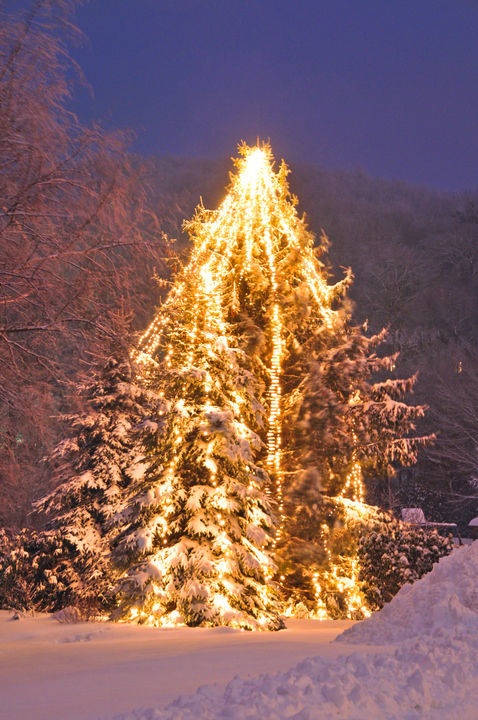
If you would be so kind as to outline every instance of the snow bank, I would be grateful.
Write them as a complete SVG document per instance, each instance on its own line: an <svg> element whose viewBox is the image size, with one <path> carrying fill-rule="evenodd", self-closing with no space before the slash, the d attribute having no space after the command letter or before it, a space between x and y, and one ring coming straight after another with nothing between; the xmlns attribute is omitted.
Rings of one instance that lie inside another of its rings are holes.
<svg viewBox="0 0 478 720"><path fill-rule="evenodd" d="M217 685L203 686L193 695L180 697L164 709L154 708L139 710L118 716L114 720L317 720L444 720L451 718L478 719L478 541L472 545L461 548L441 560L427 576L403 589L381 612L347 630L340 637L341 641L382 646L366 652L364 647L350 654L334 658L315 657L301 662L290 671L248 679L235 678L225 688Z"/></svg>
<svg viewBox="0 0 478 720"><path fill-rule="evenodd" d="M384 651L372 654L358 652L332 661L322 658L307 659L288 672L245 680L237 677L228 684L225 690L216 686L205 686L189 697L180 697L165 709L148 709L117 716L116 720L298 720L399 720L445 720L459 717L474 720L478 717L478 685L475 664L478 643L475 635L471 643L458 638L445 645L429 646L417 640L409 646L402 645L389 655Z"/></svg>
<svg viewBox="0 0 478 720"><path fill-rule="evenodd" d="M397 595L380 611L345 631L337 640L349 643L370 643L375 645L408 640L417 636L430 635L436 638L445 637L451 632L467 632L478 634L478 540L470 545L457 548L448 556L441 558L432 571L414 583L403 586Z"/></svg>

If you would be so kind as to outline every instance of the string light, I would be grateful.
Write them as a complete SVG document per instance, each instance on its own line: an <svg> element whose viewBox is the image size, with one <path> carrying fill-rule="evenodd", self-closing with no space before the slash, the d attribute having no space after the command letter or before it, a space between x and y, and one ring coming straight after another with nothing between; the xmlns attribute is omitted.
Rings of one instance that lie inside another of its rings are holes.
<svg viewBox="0 0 478 720"><path fill-rule="evenodd" d="M284 518L283 489L282 484L283 476L281 464L281 388L280 384L281 364L283 349L282 324L278 304L273 304L271 322L272 328L272 352L270 372L269 405L268 431L267 438L267 465L271 474L275 479L276 500L279 512L279 521L273 545L275 547L280 538Z"/></svg>
<svg viewBox="0 0 478 720"><path fill-rule="evenodd" d="M362 468L357 456L355 446L352 455L352 464L351 469L347 475L344 485L339 494L339 498L344 498L351 493L353 501L359 504L364 504L364 486L363 481ZM356 446L357 442L357 438L355 434L353 434L354 445Z"/></svg>
<svg viewBox="0 0 478 720"><path fill-rule="evenodd" d="M249 292L254 293L253 265L267 268L271 304L264 320L270 344L269 369L267 452L266 464L274 483L273 495L278 506L279 520L275 542L279 539L283 519L283 474L281 464L281 378L284 343L283 321L280 304L276 299L280 276L280 265L287 251L296 250L302 259L297 267L297 284L303 283L309 288L311 300L328 328L332 327L336 313L330 307L330 288L327 284L315 258L312 236L298 216L293 202L288 201L285 164L276 174L273 169L273 157L269 146L241 147L242 158L237 161L238 173L233 177L227 196L216 211L207 211L201 206L192 221L184 225L195 241L190 261L184 269L182 279L175 283L161 310L141 338L134 354L137 361L145 366L156 361L156 356L162 347L170 324L171 308L181 303L190 286L195 288L195 304L199 309L201 299L205 300L206 316L202 318L203 325L220 335L225 333L232 294L236 292L237 279L242 277L249 285ZM201 318L197 314L192 321L190 344L185 365L192 366ZM166 365L172 367L171 348L164 348ZM237 264L231 265L232 256Z"/></svg>
<svg viewBox="0 0 478 720"><path fill-rule="evenodd" d="M353 433L352 467L346 478L345 483L339 495L340 498L345 498L351 491L353 501L360 505L364 503L364 489L362 473L362 469L357 456L357 451L358 439L356 433ZM349 406L355 406L360 403L360 392L356 391L351 394L349 401Z"/></svg>
<svg viewBox="0 0 478 720"><path fill-rule="evenodd" d="M330 583L342 594L347 618L368 617L370 613L364 599L359 578L360 572L360 562L357 552L339 564L333 562L327 539L329 530L326 525L322 528L325 530L323 542L328 561L329 569L322 574L322 582ZM341 504L349 521L356 522L359 518L363 520L372 514L370 509L364 502L364 488L362 470L357 454L357 449L358 440L357 435L353 432L353 448L351 462L351 468L347 475L343 486L337 498ZM350 396L349 403L352 407L360 402L360 393L357 391ZM320 598L322 588L319 583L319 575L315 574L313 583ZM320 614L323 610L323 600L318 607Z"/></svg>

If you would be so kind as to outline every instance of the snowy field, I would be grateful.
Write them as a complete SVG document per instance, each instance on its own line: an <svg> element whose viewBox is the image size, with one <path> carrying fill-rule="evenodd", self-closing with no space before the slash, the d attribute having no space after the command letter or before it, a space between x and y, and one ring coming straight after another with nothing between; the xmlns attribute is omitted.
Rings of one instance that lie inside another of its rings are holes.
<svg viewBox="0 0 478 720"><path fill-rule="evenodd" d="M0 716L6 720L161 720L330 720L478 720L478 541L443 558L431 573L412 585L405 586L384 610L361 623L288 620L288 629L275 633L250 633L226 629L161 629L109 624L65 624L47 616L25 617L15 622L9 612L0 612ZM345 629L338 642L332 642Z"/></svg>
<svg viewBox="0 0 478 720"><path fill-rule="evenodd" d="M251 633L224 628L168 628L162 629L106 623L64 624L47 615L11 620L12 613L0 610L0 717L4 720L95 720L141 707L158 706L168 703L180 695L194 692L199 686L216 682L224 685L236 675L247 676L286 670L299 661L316 654L332 659L343 653L343 648L329 643L333 638L352 623L289 620L288 629L278 632Z"/></svg>

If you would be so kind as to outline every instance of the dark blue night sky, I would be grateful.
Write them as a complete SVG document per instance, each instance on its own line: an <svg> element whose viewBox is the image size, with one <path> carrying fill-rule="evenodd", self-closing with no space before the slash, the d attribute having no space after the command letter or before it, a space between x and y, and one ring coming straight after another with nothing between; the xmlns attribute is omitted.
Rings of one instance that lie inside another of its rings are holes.
<svg viewBox="0 0 478 720"><path fill-rule="evenodd" d="M75 21L89 38L84 48L74 52L93 88L94 98L82 91L75 106L82 120L100 119L109 126L129 126L137 132L136 149L148 154L190 156L229 156L240 139L270 138L275 152L290 161L305 161L331 168L361 168L370 174L451 189L478 187L478 0L129 0L93 0L78 10Z"/></svg>

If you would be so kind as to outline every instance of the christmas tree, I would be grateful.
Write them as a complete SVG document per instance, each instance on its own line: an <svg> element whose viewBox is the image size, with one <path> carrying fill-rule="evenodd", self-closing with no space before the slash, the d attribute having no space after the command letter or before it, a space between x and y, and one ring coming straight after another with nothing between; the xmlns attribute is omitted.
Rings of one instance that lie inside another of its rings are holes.
<svg viewBox="0 0 478 720"><path fill-rule="evenodd" d="M296 209L296 199L289 194L285 163L275 172L270 147L243 147L227 195L216 211L199 207L193 219L184 225L194 243L190 262L178 276L167 299L134 352L147 384L166 399L170 408L165 436L148 448L152 463L140 491L132 500L132 520L117 549L123 572L121 613L147 622L228 623L251 627L276 625L274 592L270 580L276 558L281 569L277 579L289 593L292 587L313 595L317 613L324 603L318 577L343 587L344 581L333 558L345 552L347 588L342 614L360 613L362 605L357 589L358 566L353 543L346 542L341 528L349 529L372 512L364 503L362 471L388 472L394 463L411 463L422 439L407 439L423 409L410 407L401 400L414 380L371 380L372 376L391 368L395 358L378 357L374 350L384 336L367 338L362 329L350 326L345 295L352 275L331 286L322 257L328 245L324 235L318 245Z"/></svg>

